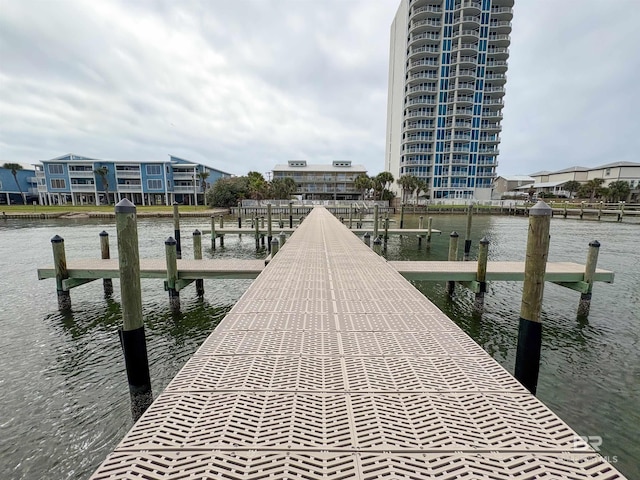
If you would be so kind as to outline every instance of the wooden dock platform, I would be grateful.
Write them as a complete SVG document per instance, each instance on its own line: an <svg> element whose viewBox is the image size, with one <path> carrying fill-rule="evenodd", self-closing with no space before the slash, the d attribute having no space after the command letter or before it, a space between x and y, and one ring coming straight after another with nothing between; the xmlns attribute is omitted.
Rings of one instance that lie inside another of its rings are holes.
<svg viewBox="0 0 640 480"><path fill-rule="evenodd" d="M370 249L325 209L315 208L204 343L93 475L97 479L361 479L395 478L428 479L532 479L537 478L612 479L624 478L540 401L532 395L390 265Z"/></svg>

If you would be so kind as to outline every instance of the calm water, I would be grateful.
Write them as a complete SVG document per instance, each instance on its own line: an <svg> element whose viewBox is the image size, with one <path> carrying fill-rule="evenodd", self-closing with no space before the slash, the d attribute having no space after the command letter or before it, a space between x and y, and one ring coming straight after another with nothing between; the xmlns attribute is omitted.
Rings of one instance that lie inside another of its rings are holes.
<svg viewBox="0 0 640 480"><path fill-rule="evenodd" d="M110 232L112 256L116 256L115 225L108 221L0 221L0 287L2 309L0 315L0 479L87 478L131 427L128 389L117 334L120 322L119 285L114 280L115 294L106 300L99 281L72 290L72 313L58 313L54 280L37 281L36 266L52 263L50 240L56 233L65 239L67 258L99 257L99 231ZM615 284L596 284L589 321L575 319L579 293L548 283L545 288L542 362L537 396L580 434L603 437L601 452L630 478L640 478L640 345L640 254L637 249L640 225L554 219L551 228L550 260L584 262L589 241L596 239L602 244L598 266L616 271ZM143 280L143 304L154 393L156 397L250 284L249 280L206 281L204 301L198 301L191 286L182 293L182 314L171 314L161 280ZM481 318L472 313L472 294L459 288L451 301L444 293L444 283L416 282L416 286L450 316L509 371L513 370L522 284L511 282L493 283L486 298L486 311ZM523 260L526 241L527 218L487 217L474 218L473 251L482 235L490 238L490 260ZM465 216L434 216L434 227L447 233L435 237L430 251L419 249L415 238L391 239L387 253L389 259L446 259L449 231L456 230L464 237ZM170 219L152 219L139 221L141 257L154 257L164 255L164 241L174 230ZM263 258L264 252L256 253L253 238L228 237L225 249L216 251L215 257ZM182 237L188 237L195 227L206 228L206 219L182 220ZM184 240L183 257L191 258L190 238ZM407 218L407 227L417 226L417 218Z"/></svg>

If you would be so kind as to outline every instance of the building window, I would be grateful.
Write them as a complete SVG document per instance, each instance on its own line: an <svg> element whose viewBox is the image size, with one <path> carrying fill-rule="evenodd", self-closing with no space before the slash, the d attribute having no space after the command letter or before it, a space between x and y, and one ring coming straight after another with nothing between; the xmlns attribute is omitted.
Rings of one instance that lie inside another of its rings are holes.
<svg viewBox="0 0 640 480"><path fill-rule="evenodd" d="M64 179L51 179L51 188L54 189L65 189L66 187L66 180Z"/></svg>
<svg viewBox="0 0 640 480"><path fill-rule="evenodd" d="M610 175L610 170L612 169L608 168L605 170L605 175Z"/></svg>
<svg viewBox="0 0 640 480"><path fill-rule="evenodd" d="M147 175L160 175L162 174L162 170L161 165L147 165L146 167L146 171Z"/></svg>
<svg viewBox="0 0 640 480"><path fill-rule="evenodd" d="M63 174L63 165L61 164L49 164L48 166L50 175L51 174Z"/></svg>
<svg viewBox="0 0 640 480"><path fill-rule="evenodd" d="M160 179L148 179L147 182L147 188L150 190L161 190L162 188L162 180Z"/></svg>

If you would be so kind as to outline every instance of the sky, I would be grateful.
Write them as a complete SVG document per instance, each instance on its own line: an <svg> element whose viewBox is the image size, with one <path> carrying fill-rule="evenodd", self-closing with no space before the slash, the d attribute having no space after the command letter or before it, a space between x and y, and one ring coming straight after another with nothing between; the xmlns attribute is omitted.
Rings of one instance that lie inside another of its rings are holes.
<svg viewBox="0 0 640 480"><path fill-rule="evenodd" d="M100 159L145 161L167 159L170 154L241 176L252 170L265 173L288 160L303 159L315 164L347 159L366 166L372 176L384 168L390 26L400 0L0 0L0 162L34 163L69 153ZM515 0L498 175L526 174L541 170L557 170L577 165L589 167L620 161L639 161L640 141L640 0Z"/></svg>

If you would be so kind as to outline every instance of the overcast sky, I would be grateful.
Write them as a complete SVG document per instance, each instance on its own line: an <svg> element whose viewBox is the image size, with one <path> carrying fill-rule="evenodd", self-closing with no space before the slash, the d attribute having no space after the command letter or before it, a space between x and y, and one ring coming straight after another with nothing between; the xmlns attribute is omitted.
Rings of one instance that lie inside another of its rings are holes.
<svg viewBox="0 0 640 480"><path fill-rule="evenodd" d="M314 164L346 159L366 166L372 175L384 169L389 30L400 0L147 0L0 0L0 162L32 163L71 152L95 158L121 160L158 160L173 154L241 176L252 169L264 173L289 159L305 159ZM516 0L498 174L524 174L543 169L556 170L575 165L592 166L618 161L639 161L640 141L640 0Z"/></svg>

